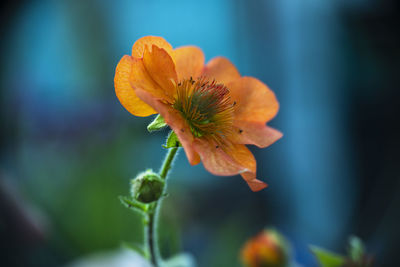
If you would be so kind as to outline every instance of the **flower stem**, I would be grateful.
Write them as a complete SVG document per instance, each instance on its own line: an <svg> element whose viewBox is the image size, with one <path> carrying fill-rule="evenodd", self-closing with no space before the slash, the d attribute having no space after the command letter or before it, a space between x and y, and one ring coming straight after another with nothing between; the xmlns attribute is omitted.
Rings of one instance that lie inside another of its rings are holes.
<svg viewBox="0 0 400 267"><path fill-rule="evenodd" d="M155 267L159 267L162 261L159 249L157 232L158 228L159 214L161 203L162 205L163 196L154 203L152 203L146 215L145 222L145 230L146 246L150 255L151 262ZM172 163L175 157L179 147L173 147L169 149L169 150L160 169L159 174L162 179L166 179L168 172L171 168ZM163 191L163 195L165 194L166 190L166 182Z"/></svg>
<svg viewBox="0 0 400 267"><path fill-rule="evenodd" d="M165 179L171 167L171 165L178 149L178 147L173 147L171 148L170 148L165 158L161 168L159 174L161 178Z"/></svg>

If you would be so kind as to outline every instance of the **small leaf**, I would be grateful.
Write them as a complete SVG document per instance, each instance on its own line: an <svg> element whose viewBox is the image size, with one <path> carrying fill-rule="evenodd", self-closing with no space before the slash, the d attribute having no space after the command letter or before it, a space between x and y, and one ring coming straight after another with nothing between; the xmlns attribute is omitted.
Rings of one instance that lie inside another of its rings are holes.
<svg viewBox="0 0 400 267"><path fill-rule="evenodd" d="M310 248L313 253L316 257L321 267L338 267L343 265L345 259L344 257L340 255L326 250L315 246L310 246Z"/></svg>
<svg viewBox="0 0 400 267"><path fill-rule="evenodd" d="M179 254L163 262L163 267L195 267L196 265L195 261L192 255L185 253L181 253L183 254Z"/></svg>
<svg viewBox="0 0 400 267"><path fill-rule="evenodd" d="M363 258L364 253L365 251L363 243L361 239L355 236L350 236L349 241L349 251L348 249L349 256L352 260L353 261L357 263L361 263Z"/></svg>
<svg viewBox="0 0 400 267"><path fill-rule="evenodd" d="M134 211L142 214L147 212L149 207L148 206L147 204L144 204L137 201L129 197L123 196L119 196L120 201L125 207L129 208Z"/></svg>
<svg viewBox="0 0 400 267"><path fill-rule="evenodd" d="M167 126L167 125L164 120L164 119L161 115L157 115L153 121L147 126L147 130L150 132L157 131L162 129Z"/></svg>
<svg viewBox="0 0 400 267"><path fill-rule="evenodd" d="M148 260L149 256L145 249L142 245L135 243L126 242L122 242L122 246L126 248L130 249L136 252Z"/></svg>
<svg viewBox="0 0 400 267"><path fill-rule="evenodd" d="M168 136L166 143L167 144L162 146L165 148L170 148L177 147L181 147L181 145L177 136L176 135L173 131L171 131Z"/></svg>

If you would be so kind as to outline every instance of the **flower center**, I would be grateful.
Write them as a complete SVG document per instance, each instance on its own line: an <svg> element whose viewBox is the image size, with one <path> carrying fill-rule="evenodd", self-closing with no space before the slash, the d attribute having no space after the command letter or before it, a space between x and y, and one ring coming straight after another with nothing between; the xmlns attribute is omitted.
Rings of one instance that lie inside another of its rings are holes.
<svg viewBox="0 0 400 267"><path fill-rule="evenodd" d="M224 139L232 132L234 103L232 102L228 88L222 84L217 84L214 79L212 83L204 78L200 78L196 81L191 78L190 79L186 79L177 85L177 95L173 107L180 112L190 127L191 131L195 137L199 137L214 140L218 146L225 143Z"/></svg>

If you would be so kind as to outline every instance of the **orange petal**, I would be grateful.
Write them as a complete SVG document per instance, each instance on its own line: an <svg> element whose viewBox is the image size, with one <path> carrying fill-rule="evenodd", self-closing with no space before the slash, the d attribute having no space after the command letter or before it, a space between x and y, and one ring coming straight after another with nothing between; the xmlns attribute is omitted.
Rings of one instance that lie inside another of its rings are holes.
<svg viewBox="0 0 400 267"><path fill-rule="evenodd" d="M261 190L267 187L268 185L265 183L255 178L255 174L248 172L246 172L241 174L242 178L246 181L252 191L256 192Z"/></svg>
<svg viewBox="0 0 400 267"><path fill-rule="evenodd" d="M133 58L131 56L125 55L119 62L116 68L116 71L114 79L115 92L120 102L128 111L134 115L143 117L151 115L156 113L156 111L137 97L135 90L131 86L129 80L130 75L132 71Z"/></svg>
<svg viewBox="0 0 400 267"><path fill-rule="evenodd" d="M151 50L152 45L154 45L167 51L167 53L171 54L173 49L171 45L163 38L161 37L151 36L147 36L139 39L135 42L132 48L132 56L136 58L140 58L143 57L144 51L146 47L150 48Z"/></svg>
<svg viewBox="0 0 400 267"><path fill-rule="evenodd" d="M205 58L203 53L201 49L197 47L193 46L186 46L175 49L172 54L175 60L176 71L178 76L178 80L181 81L185 79L189 79L191 76L195 79L201 75L204 65Z"/></svg>
<svg viewBox="0 0 400 267"><path fill-rule="evenodd" d="M238 164L230 157L229 157L227 153L219 147L218 148L214 145L200 138L196 138L193 143L195 149L199 154L205 168L211 173L215 175L225 176L229 176L238 174L246 170L244 167Z"/></svg>
<svg viewBox="0 0 400 267"><path fill-rule="evenodd" d="M143 56L143 62L145 67L149 74L156 83L163 89L165 94L171 97L175 95L177 80L177 75L175 69L175 65L170 55L163 49L153 45L151 49L147 48L146 47Z"/></svg>
<svg viewBox="0 0 400 267"><path fill-rule="evenodd" d="M207 64L204 69L202 75L209 78L210 79L215 79L217 83L221 83L226 84L239 78L240 78L240 74L236 68L227 58L221 57L217 57L212 59L207 63Z"/></svg>
<svg viewBox="0 0 400 267"><path fill-rule="evenodd" d="M240 173L242 177L248 184L252 191L260 191L268 185L256 178L256 161L253 155L249 149L245 145L235 144L234 149L228 152L231 157L238 163L245 167L246 171Z"/></svg>
<svg viewBox="0 0 400 267"><path fill-rule="evenodd" d="M249 149L244 145L238 144L234 144L232 149L227 150L227 152L235 161L246 169L246 171L256 174L256 161L253 155Z"/></svg>
<svg viewBox="0 0 400 267"><path fill-rule="evenodd" d="M131 56L132 60L132 66L131 73L129 78L130 84L135 90L140 89L144 90L150 93L154 96L167 101L173 101L172 97L166 94L165 92L152 78L145 67L143 61L143 59L139 58L132 58Z"/></svg>
<svg viewBox="0 0 400 267"><path fill-rule="evenodd" d="M235 120L263 122L264 123L272 119L277 113L279 109L279 104L273 91L269 89L266 85L257 79L252 77L243 77L226 85L229 88L232 100L236 102L235 109Z"/></svg>
<svg viewBox="0 0 400 267"><path fill-rule="evenodd" d="M259 147L264 148L269 146L278 140L283 136L281 132L268 126L264 123L244 121L234 121L234 126L237 127L235 135L231 138L235 143L244 144L250 144L255 145Z"/></svg>
<svg viewBox="0 0 400 267"><path fill-rule="evenodd" d="M179 112L174 109L169 105L163 103L149 93L143 90L138 89L136 92L139 97L145 102L151 106L163 117L165 121L171 128L176 134L184 149L190 164L195 165L200 162L200 158L196 151L193 148L193 141L194 139L189 127Z"/></svg>
<svg viewBox="0 0 400 267"><path fill-rule="evenodd" d="M196 138L193 143L195 149L199 154L205 168L211 173L215 175L228 176L239 174L240 173L254 192L266 187L267 185L255 178L256 166L256 162L254 157L250 151L243 145L235 144L226 151L205 140L198 138Z"/></svg>

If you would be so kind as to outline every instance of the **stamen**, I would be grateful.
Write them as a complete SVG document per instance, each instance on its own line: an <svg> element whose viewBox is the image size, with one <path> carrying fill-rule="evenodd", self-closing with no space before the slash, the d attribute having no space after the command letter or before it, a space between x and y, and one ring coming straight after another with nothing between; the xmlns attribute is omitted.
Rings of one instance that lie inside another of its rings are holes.
<svg viewBox="0 0 400 267"><path fill-rule="evenodd" d="M215 141L218 147L226 144L226 137L231 134L232 128L233 114L235 103L231 101L229 90L225 85L216 83L215 79L211 82L203 77L196 81L192 78L181 81L177 86L177 95L173 107L180 112L187 122L194 137L209 139Z"/></svg>

